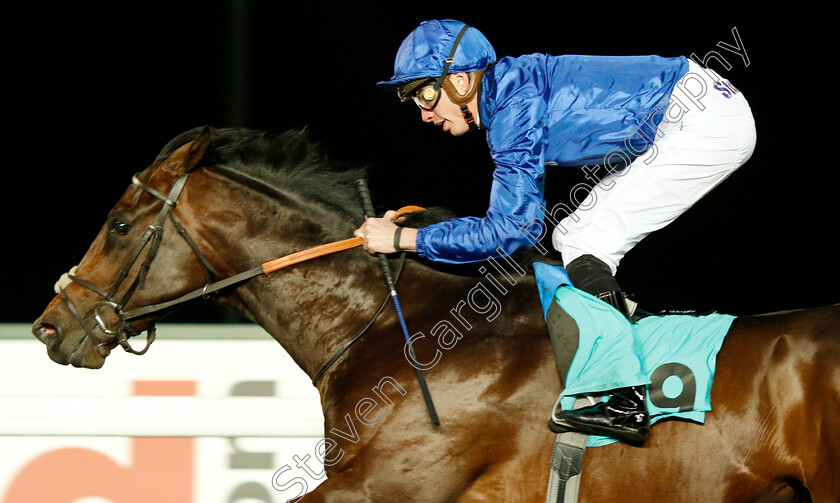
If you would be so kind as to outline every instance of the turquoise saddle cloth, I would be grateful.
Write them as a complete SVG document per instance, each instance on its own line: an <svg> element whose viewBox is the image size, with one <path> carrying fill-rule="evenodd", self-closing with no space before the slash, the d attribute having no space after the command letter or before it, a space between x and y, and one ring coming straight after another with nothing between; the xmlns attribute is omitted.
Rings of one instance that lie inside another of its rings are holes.
<svg viewBox="0 0 840 503"><path fill-rule="evenodd" d="M568 373L560 405L565 410L572 409L578 394L599 395L616 388L646 384L648 392L647 404L652 423L669 418L679 418L703 423L706 412L711 411L710 393L715 371L716 356L735 316L716 313L702 316L682 315L648 316L632 324L613 307L589 294L573 287L564 268L535 262L534 266L541 300L545 316L552 301L556 301L577 323L580 333L579 346ZM604 445L616 441L612 438L592 435L589 439L588 446Z"/></svg>

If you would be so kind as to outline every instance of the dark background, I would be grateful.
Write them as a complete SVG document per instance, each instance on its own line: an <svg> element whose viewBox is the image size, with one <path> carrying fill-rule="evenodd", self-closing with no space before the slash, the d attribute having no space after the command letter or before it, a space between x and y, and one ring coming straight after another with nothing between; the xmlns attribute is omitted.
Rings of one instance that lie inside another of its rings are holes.
<svg viewBox="0 0 840 503"><path fill-rule="evenodd" d="M734 66L724 74L749 98L757 123L758 142L755 154L745 166L672 225L642 241L622 262L618 280L648 309L712 309L737 315L838 303L836 196L838 177L834 163L836 32L825 13L813 10L773 13L769 7L738 14L723 3L697 5L695 11L673 11L674 3L619 9L593 2L578 8L564 2L521 4L502 10L491 6L445 9L446 3L416 4L361 2L293 4L289 2L230 1L226 2L99 4L17 7L8 12L4 37L6 96L4 119L2 322L32 322L51 299L53 281L81 259L109 210L129 184L131 175L147 166L167 141L184 130L205 124L276 130L305 127L339 160L370 167L373 198L382 208L410 204L448 206L460 214L483 215L493 166L482 133L453 138L420 121L418 109L374 88L374 82L389 78L398 44L422 19L455 17L477 27L492 41L499 56L531 53L702 55L717 49ZM548 173L549 205L566 200L570 187L584 179L572 168L553 168ZM716 46L719 41L735 44L731 29L737 28L751 64ZM177 319L209 320L215 315L199 309Z"/></svg>

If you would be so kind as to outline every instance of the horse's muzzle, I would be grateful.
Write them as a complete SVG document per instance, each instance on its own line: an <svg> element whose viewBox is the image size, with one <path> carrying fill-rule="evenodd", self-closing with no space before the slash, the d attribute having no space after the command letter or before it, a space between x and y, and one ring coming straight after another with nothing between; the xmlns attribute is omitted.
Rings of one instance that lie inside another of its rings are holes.
<svg viewBox="0 0 840 503"><path fill-rule="evenodd" d="M60 304L56 303L50 306L35 322L32 327L33 336L46 346L48 355L51 360L62 365L70 364L75 367L94 368L101 368L105 359L97 347L97 341L90 341L82 327L77 327L75 321L68 316L63 316L63 311Z"/></svg>
<svg viewBox="0 0 840 503"><path fill-rule="evenodd" d="M51 346L58 337L59 333L57 328L51 324L47 323L35 323L32 328L33 335L40 341L47 346Z"/></svg>

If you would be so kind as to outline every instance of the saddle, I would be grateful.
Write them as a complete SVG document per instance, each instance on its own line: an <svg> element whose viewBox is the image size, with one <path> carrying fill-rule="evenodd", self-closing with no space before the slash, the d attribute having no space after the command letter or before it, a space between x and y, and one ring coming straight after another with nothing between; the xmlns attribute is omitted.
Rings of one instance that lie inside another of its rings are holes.
<svg viewBox="0 0 840 503"><path fill-rule="evenodd" d="M669 418L682 418L702 424L711 406L710 394L715 368L716 356L735 316L712 313L704 315L680 314L634 316L632 323L619 311L605 302L573 286L564 268L543 263L533 263L544 316L548 325L559 373L563 378L565 387L558 400L560 407L567 410L586 404L585 396L591 400L593 396L602 395L613 389L645 383L651 424ZM618 440L608 437L567 431L557 433L552 453L546 503L576 503L578 495L585 448L611 444Z"/></svg>
<svg viewBox="0 0 840 503"><path fill-rule="evenodd" d="M553 303L569 316L565 321L569 335L562 337L565 347L576 349L569 359L560 405L565 411L573 408L577 397L583 395L603 395L612 389L641 384L647 385L649 411L652 423L671 418L678 418L703 424L706 412L712 409L710 394L715 370L716 356L735 316L716 313L701 315L678 314L645 316L632 324L618 311L590 294L574 288L562 267L535 262L534 267L545 317ZM605 445L617 441L611 437L589 436L588 446Z"/></svg>

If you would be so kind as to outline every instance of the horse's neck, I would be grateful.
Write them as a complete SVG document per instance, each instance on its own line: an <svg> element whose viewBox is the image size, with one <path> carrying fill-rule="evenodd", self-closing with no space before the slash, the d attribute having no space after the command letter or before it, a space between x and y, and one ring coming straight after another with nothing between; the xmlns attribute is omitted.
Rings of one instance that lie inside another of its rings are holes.
<svg viewBox="0 0 840 503"><path fill-rule="evenodd" d="M281 343L301 368L311 376L371 319L387 294L377 260L360 247L298 264L250 281L229 294L223 301L259 324ZM236 183L221 175L209 173L207 186L198 201L203 238L208 242L222 271L230 275L252 268L265 261L330 241L352 237L353 223L336 221L334 215L292 195L272 194ZM513 318L524 310L532 311L540 318L536 290L526 279L511 274L494 281L482 276L462 277L431 269L410 260L398 287L406 316L420 330L430 333L429 323L440 321L441 317L451 317L454 324L487 323L497 309L506 311L483 332L483 338L505 331ZM392 310L388 308L371 332L387 331L400 356L402 352L400 338L389 332L400 332ZM515 276L521 283L514 286L509 283Z"/></svg>
<svg viewBox="0 0 840 503"><path fill-rule="evenodd" d="M372 317L382 300L385 290L376 260L363 250L354 249L300 263L251 280L230 293L221 300L263 327L285 348L301 368L311 376L342 346L347 339ZM232 275L254 267L266 261L327 242L352 237L353 225L336 222L336 216L292 195L275 194L239 184L217 173L208 172L205 190L196 195L195 208L201 208L199 222L201 235L214 255L214 260L225 275Z"/></svg>
<svg viewBox="0 0 840 503"><path fill-rule="evenodd" d="M280 342L305 372L311 377L362 323L373 315L381 299L375 294L381 291L370 286L370 272L364 273L365 268L352 266L347 258L335 257L322 257L312 262L302 263L251 282L236 291L236 296L246 306L250 316Z"/></svg>

